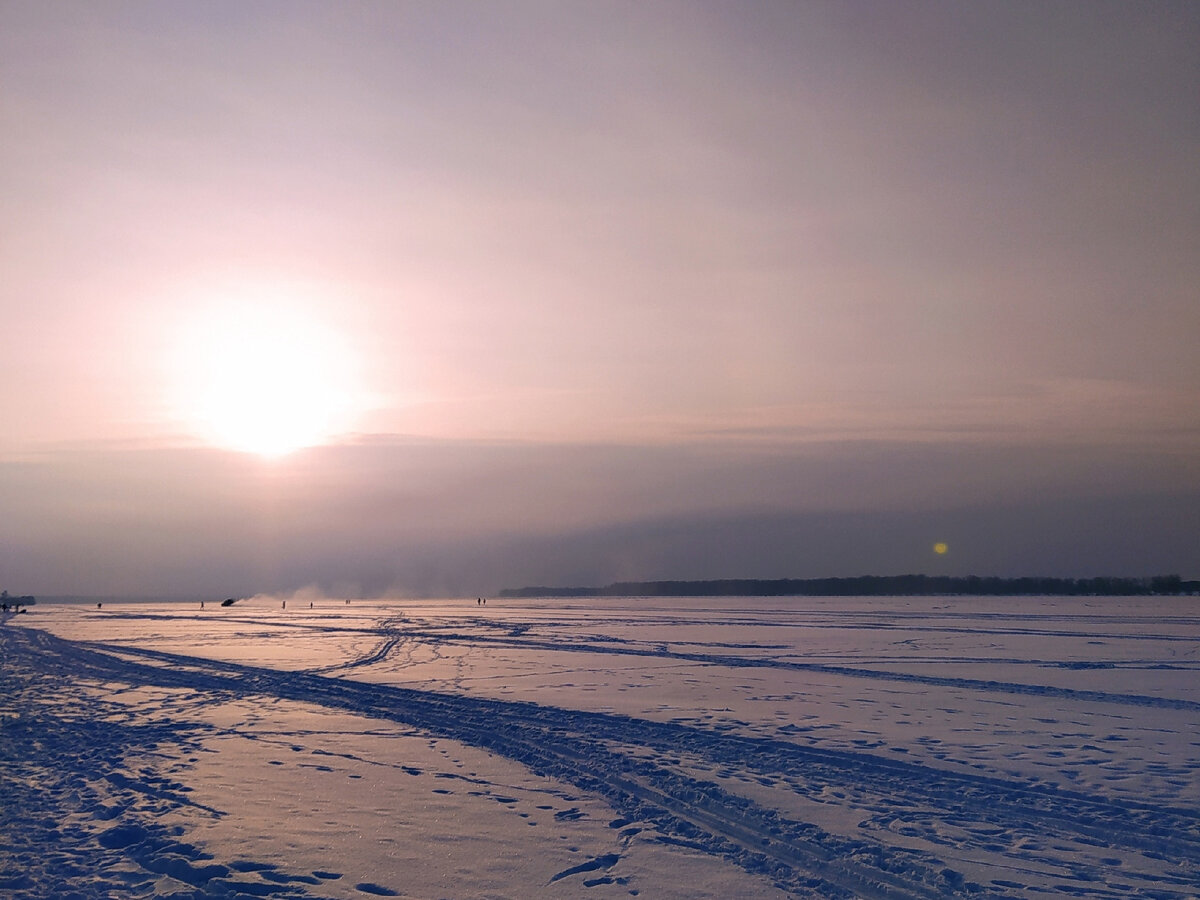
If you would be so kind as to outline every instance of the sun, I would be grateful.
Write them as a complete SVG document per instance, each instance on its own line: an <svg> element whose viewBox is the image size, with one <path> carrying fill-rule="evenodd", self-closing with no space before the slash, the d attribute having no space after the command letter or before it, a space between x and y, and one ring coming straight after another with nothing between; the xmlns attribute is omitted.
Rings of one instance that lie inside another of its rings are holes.
<svg viewBox="0 0 1200 900"><path fill-rule="evenodd" d="M938 542L933 545L934 554L941 555L945 555L948 551L948 544L944 542Z"/></svg>
<svg viewBox="0 0 1200 900"><path fill-rule="evenodd" d="M364 405L355 357L345 339L305 306L271 298L242 298L193 311L172 354L174 414L192 433L210 445L269 458L279 457L306 447L323 444L352 428Z"/></svg>

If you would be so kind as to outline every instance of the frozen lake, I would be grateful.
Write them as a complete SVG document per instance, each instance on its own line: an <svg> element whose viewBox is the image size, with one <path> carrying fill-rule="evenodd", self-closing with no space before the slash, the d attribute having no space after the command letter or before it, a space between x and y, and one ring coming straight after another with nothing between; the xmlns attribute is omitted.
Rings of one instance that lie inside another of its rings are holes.
<svg viewBox="0 0 1200 900"><path fill-rule="evenodd" d="M1200 890L1200 599L1184 597L1096 598L873 597L394 601L256 598L229 608L181 604L40 605L0 626L5 691L0 698L0 894L16 898L81 897L705 897L1196 897Z"/></svg>

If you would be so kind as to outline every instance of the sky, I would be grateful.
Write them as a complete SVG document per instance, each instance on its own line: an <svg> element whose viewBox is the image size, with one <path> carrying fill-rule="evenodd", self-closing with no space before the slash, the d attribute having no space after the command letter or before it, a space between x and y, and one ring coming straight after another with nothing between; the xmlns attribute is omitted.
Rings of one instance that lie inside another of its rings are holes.
<svg viewBox="0 0 1200 900"><path fill-rule="evenodd" d="M475 595L528 584L604 584L614 580L816 577L901 573L1070 576L1200 574L1200 6L1189 2L750 2L57 2L0 4L0 587L43 595L207 596L310 589L340 595Z"/></svg>

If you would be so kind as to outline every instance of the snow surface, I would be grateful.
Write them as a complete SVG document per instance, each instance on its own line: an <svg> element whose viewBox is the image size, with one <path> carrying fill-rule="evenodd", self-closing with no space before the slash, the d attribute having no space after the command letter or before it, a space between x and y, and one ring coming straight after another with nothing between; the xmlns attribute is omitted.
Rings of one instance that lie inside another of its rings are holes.
<svg viewBox="0 0 1200 900"><path fill-rule="evenodd" d="M774 598L434 601L248 600L229 608L181 604L39 605L0 624L0 897L526 898L1013 897L1183 898L1200 896L1200 610L1192 598L963 598Z"/></svg>

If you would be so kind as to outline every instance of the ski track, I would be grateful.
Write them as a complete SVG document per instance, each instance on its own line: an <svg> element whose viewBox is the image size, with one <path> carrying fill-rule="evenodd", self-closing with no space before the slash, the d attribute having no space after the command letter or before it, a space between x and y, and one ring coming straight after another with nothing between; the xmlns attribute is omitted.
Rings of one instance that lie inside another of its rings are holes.
<svg viewBox="0 0 1200 900"><path fill-rule="evenodd" d="M5 671L185 690L219 697L260 697L308 703L398 723L499 754L603 799L619 814L612 827L655 830L661 838L725 857L797 897L930 898L953 896L1025 897L1021 868L1062 866L1046 845L1082 847L1108 854L1103 865L1072 860L1061 893L1083 897L1194 897L1200 889L1200 811L1140 803L1019 780L954 772L866 753L728 733L715 728L544 705L366 683L329 676L385 660L405 637L563 649L563 644L523 638L521 625L500 636L399 630L395 618L374 631L384 639L349 663L303 672L290 672L122 645L68 641L34 629L0 628ZM46 714L6 725L0 763L19 776L24 760L12 750L20 741L47 742L59 784L4 778L4 807L40 809L61 802L63 792L120 824L95 834L80 824L64 827L34 818L4 836L9 852L24 863L0 869L0 886L19 896L92 896L78 884L80 846L105 858L113 879L130 878L129 866L168 874L212 896L308 897L329 873L291 874L249 860L222 865L162 828L125 814L139 803L186 804L185 788L146 771L132 779L117 768L121 757L166 743L185 749L196 742L195 726L96 723L79 710L49 720ZM1039 693L1076 700L1193 709L1198 704L1153 697L876 671L848 667L587 643L575 649L656 656L728 666L770 665L829 673L1015 693ZM734 793L698 773L748 773L816 803L829 796L848 797L867 812L858 837L835 834ZM1015 876L981 885L966 880L953 863L982 849L1009 858ZM940 854L875 838L890 830L940 848ZM25 849L56 841L67 847L38 867ZM613 860L604 857L559 873L555 879L612 867ZM93 796L97 773L119 799Z"/></svg>
<svg viewBox="0 0 1200 900"><path fill-rule="evenodd" d="M639 647L626 643L604 643L605 639L591 639L573 642L562 639L525 638L520 635L501 636L436 630L410 629L403 636L412 639L426 639L442 644L473 646L480 644L557 651L572 649L590 653L624 656L663 658L735 668L770 668L821 673L849 677L1011 694L1054 697L1069 700L1195 711L1200 712L1200 702L1176 698L1066 688L1057 686L930 675L831 664L673 650L662 646ZM1091 664L1054 663L1056 668L1087 667ZM375 652L369 658L371 663L382 661L386 653ZM358 661L334 668L358 667ZM398 641L388 641L387 650L393 649Z"/></svg>
<svg viewBox="0 0 1200 900"><path fill-rule="evenodd" d="M1169 633L1149 633L1127 634L1117 632L1018 627L974 627L928 624L934 617L923 613L906 613L889 610L888 622L881 622L858 613L822 611L819 619L802 619L794 621L755 617L725 617L706 619L701 616L689 619L690 624L781 629L827 630L910 631L917 628L924 633L969 634L1087 638L1121 641L1194 642L1194 637ZM937 621L960 619L966 621L1007 622L1079 622L1079 615L1015 614L963 614L941 613L936 617ZM678 617L690 612L706 613L708 609L672 608L672 616L639 615L636 621L639 625L658 626L678 624ZM272 622L272 626L303 630L338 631L375 634L379 630L372 628ZM1145 625L1145 617L1104 615L1089 616L1088 622L1111 625ZM1184 616L1154 617L1155 624L1200 627L1200 617ZM569 627L577 623L566 620L541 619L514 626L526 630L533 627ZM156 613L122 612L122 618L175 622L177 617ZM598 626L607 623L625 627L630 622L622 618L606 617L603 613L590 616L590 624ZM261 624L257 619L229 616L223 621ZM496 626L508 629L514 628L510 623Z"/></svg>
<svg viewBox="0 0 1200 900"><path fill-rule="evenodd" d="M398 625L402 617L385 620L377 631L387 635L372 652L346 662L308 670L312 674L328 674L373 665L387 658L406 637L399 631Z"/></svg>

